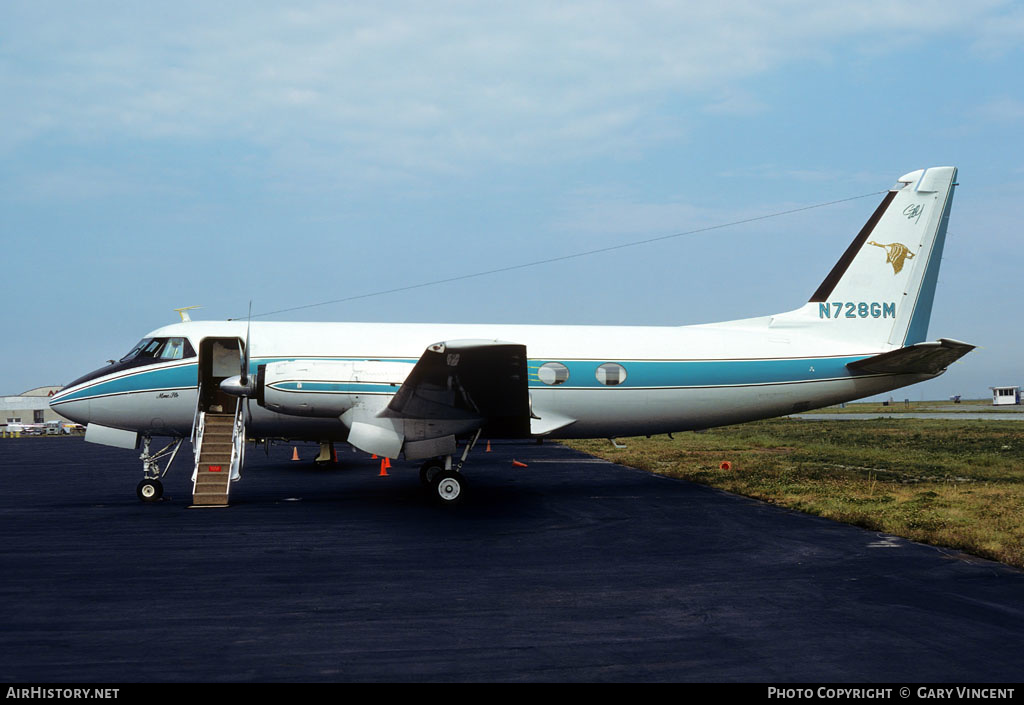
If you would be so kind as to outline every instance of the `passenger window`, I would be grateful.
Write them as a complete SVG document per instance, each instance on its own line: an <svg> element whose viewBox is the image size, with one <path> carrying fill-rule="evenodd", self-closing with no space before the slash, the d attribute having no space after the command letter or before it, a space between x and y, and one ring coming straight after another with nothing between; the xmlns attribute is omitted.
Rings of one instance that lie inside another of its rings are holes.
<svg viewBox="0 0 1024 705"><path fill-rule="evenodd" d="M541 382L547 385L553 386L562 384L568 380L569 376L569 370L564 364L556 362L549 362L540 366L537 374Z"/></svg>
<svg viewBox="0 0 1024 705"><path fill-rule="evenodd" d="M618 385L625 381L626 377L626 370L622 365L615 363L606 363L599 366L596 371L596 377L598 382L603 385L610 386Z"/></svg>

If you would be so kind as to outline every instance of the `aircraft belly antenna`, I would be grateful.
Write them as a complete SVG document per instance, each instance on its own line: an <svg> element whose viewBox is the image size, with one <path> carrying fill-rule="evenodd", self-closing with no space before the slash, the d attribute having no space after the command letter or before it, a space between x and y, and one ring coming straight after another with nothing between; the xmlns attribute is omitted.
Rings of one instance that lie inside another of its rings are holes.
<svg viewBox="0 0 1024 705"><path fill-rule="evenodd" d="M203 306L196 305L192 306L185 307L173 309L179 313L182 322L190 322L191 320L190 315L186 312L193 309L203 308L201 307Z"/></svg>

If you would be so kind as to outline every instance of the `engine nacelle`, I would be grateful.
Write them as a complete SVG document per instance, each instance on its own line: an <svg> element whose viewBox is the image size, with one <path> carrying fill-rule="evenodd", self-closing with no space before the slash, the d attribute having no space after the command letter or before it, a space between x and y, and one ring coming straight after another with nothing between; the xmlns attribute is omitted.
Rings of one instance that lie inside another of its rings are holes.
<svg viewBox="0 0 1024 705"><path fill-rule="evenodd" d="M337 418L368 396L389 397L397 392L414 366L412 363L371 360L350 361L322 360L294 360L260 365L257 382L257 400L260 405L276 413L310 417Z"/></svg>

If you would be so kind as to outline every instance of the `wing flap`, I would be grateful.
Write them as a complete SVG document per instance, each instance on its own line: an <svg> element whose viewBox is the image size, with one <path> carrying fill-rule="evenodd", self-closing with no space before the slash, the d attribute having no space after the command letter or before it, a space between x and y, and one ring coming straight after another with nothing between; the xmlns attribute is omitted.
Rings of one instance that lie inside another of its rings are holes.
<svg viewBox="0 0 1024 705"><path fill-rule="evenodd" d="M937 374L943 371L951 364L974 349L973 345L950 339L941 339L937 341L920 343L848 363L847 367L853 371L882 374Z"/></svg>
<svg viewBox="0 0 1024 705"><path fill-rule="evenodd" d="M526 349L523 345L491 340L463 340L439 343L429 346L380 416L395 418L454 420L479 419L481 426L493 432L509 435L530 435L530 420Z"/></svg>

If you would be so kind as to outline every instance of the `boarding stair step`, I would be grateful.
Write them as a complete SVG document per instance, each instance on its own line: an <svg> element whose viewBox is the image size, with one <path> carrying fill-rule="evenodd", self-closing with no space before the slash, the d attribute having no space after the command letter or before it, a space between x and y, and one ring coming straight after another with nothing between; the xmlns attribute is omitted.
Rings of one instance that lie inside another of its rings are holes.
<svg viewBox="0 0 1024 705"><path fill-rule="evenodd" d="M196 476L196 482L206 484L218 484L226 486L230 475L230 469L227 464L215 464L211 465L203 464ZM209 468L221 468L220 470L208 469Z"/></svg>
<svg viewBox="0 0 1024 705"><path fill-rule="evenodd" d="M224 492L207 493L201 492L195 492L193 496L193 505L204 506L224 506L228 504L228 495Z"/></svg>
<svg viewBox="0 0 1024 705"><path fill-rule="evenodd" d="M213 472L201 468L197 474L193 492L193 505L227 505L230 480L230 468L225 464L220 472Z"/></svg>
<svg viewBox="0 0 1024 705"><path fill-rule="evenodd" d="M227 505L230 482L230 469L233 445L234 421L234 414L218 414L206 413L205 421L196 472L193 496L193 505L218 506Z"/></svg>

